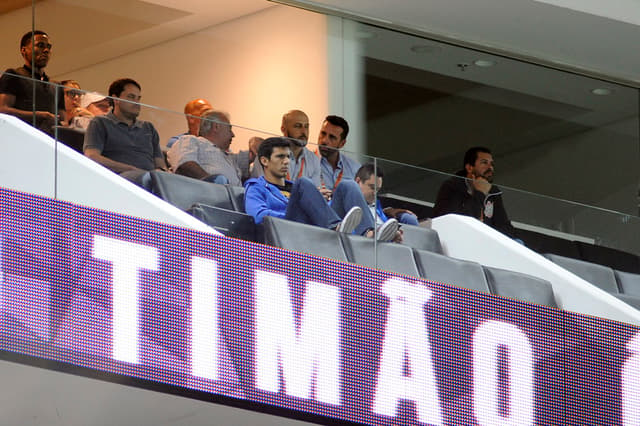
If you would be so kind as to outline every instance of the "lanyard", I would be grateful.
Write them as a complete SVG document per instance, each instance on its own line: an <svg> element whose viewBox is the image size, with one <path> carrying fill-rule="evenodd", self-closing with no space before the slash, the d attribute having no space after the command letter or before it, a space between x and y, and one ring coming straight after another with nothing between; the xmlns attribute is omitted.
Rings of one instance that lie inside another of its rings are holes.
<svg viewBox="0 0 640 426"><path fill-rule="evenodd" d="M305 158L303 157L300 163L300 169L296 179L298 179L301 177L302 177L305 165ZM286 179L288 180L291 180L289 171L288 173L287 171Z"/></svg>

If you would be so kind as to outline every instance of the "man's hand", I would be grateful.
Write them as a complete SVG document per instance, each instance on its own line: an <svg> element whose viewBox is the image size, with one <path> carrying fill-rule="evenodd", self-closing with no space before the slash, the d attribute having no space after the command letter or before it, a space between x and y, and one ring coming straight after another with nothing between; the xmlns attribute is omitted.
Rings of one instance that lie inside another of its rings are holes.
<svg viewBox="0 0 640 426"><path fill-rule="evenodd" d="M485 178L480 176L475 176L472 182L475 190L483 193L486 195L488 194L492 186L492 184L488 182Z"/></svg>
<svg viewBox="0 0 640 426"><path fill-rule="evenodd" d="M259 147L264 140L263 138L253 136L255 137L250 138L249 141L249 162L252 163L258 155L258 151Z"/></svg>
<svg viewBox="0 0 640 426"><path fill-rule="evenodd" d="M323 186L321 186L317 188L318 190L325 199L327 201L331 201L332 191Z"/></svg>
<svg viewBox="0 0 640 426"><path fill-rule="evenodd" d="M390 218L394 218L398 219L398 216L402 214L403 213L408 213L413 215L416 216L413 212L407 209L395 208L391 207L387 207L383 209L383 213L388 217Z"/></svg>

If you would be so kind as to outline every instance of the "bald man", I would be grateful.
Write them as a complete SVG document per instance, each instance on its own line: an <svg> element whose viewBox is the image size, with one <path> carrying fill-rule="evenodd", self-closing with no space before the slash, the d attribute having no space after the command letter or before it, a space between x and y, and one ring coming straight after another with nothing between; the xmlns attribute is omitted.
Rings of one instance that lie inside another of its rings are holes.
<svg viewBox="0 0 640 426"><path fill-rule="evenodd" d="M195 99L189 102L185 105L184 112L188 126L188 131L184 133L172 137L167 141L166 148L168 151L176 141L182 136L189 135L198 136L200 124L200 118L203 112L207 110L213 109L209 101L199 98L200 99Z"/></svg>
<svg viewBox="0 0 640 426"><path fill-rule="evenodd" d="M290 139L291 157L289 164L289 174L287 179L294 181L301 177L305 177L311 180L317 188L321 188L321 171L319 158L311 151L306 146L308 141L309 131L309 120L307 115L301 110L291 110L283 115L282 120L281 129L282 135ZM263 175L262 167L256 162L252 173L252 177L258 177ZM326 198L331 195L321 191Z"/></svg>

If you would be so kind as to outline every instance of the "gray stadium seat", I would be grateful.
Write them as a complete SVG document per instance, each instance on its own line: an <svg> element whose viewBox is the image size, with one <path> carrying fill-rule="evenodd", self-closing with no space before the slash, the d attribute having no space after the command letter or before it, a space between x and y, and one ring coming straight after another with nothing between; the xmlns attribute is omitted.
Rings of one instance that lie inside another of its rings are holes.
<svg viewBox="0 0 640 426"><path fill-rule="evenodd" d="M226 185L219 185L171 173L158 171L151 172L152 184L152 192L164 200L177 207L186 211L194 205L199 203L214 207L223 208L229 210L235 210Z"/></svg>
<svg viewBox="0 0 640 426"><path fill-rule="evenodd" d="M371 238L354 235L341 234L341 237L346 255L349 262L390 272L415 277L421 277L414 260L411 248L400 244L376 242Z"/></svg>
<svg viewBox="0 0 640 426"><path fill-rule="evenodd" d="M540 233L533 231L522 229L517 229L517 236L522 239L527 247L539 253L550 253L572 258L579 259L581 258L578 248L575 241Z"/></svg>
<svg viewBox="0 0 640 426"><path fill-rule="evenodd" d="M580 252L580 259L590 262L610 267L617 270L638 274L640 273L640 258L634 254L608 247L580 242L575 242Z"/></svg>
<svg viewBox="0 0 640 426"><path fill-rule="evenodd" d="M640 297L640 274L636 274L622 271L614 270L615 277L619 288L620 292L626 295L637 297Z"/></svg>
<svg viewBox="0 0 640 426"><path fill-rule="evenodd" d="M296 251L347 262L347 258L341 244L339 232L319 227L267 216L263 220L264 232L264 242L270 245Z"/></svg>
<svg viewBox="0 0 640 426"><path fill-rule="evenodd" d="M423 250L414 249L414 258L419 270L420 276L428 280L461 287L480 292L487 293L491 292L481 265L477 263L453 258Z"/></svg>
<svg viewBox="0 0 640 426"><path fill-rule="evenodd" d="M255 242L262 242L263 238L261 228L256 225L253 217L246 214L234 211L202 204L194 204L187 212L218 231L227 236Z"/></svg>
<svg viewBox="0 0 640 426"><path fill-rule="evenodd" d="M614 294L615 297L622 301L623 301L636 309L640 310L640 297L627 295L625 294Z"/></svg>
<svg viewBox="0 0 640 426"><path fill-rule="evenodd" d="M556 302L551 284L547 281L527 274L490 267L483 267L488 282L493 294L526 302L553 307L558 307Z"/></svg>
<svg viewBox="0 0 640 426"><path fill-rule="evenodd" d="M245 213L245 209L244 198L245 191L244 187L236 186L229 185L228 188L232 203L236 211Z"/></svg>
<svg viewBox="0 0 640 426"><path fill-rule="evenodd" d="M555 263L603 290L612 293L618 293L619 291L613 270L611 268L593 263L552 254L544 254L548 259Z"/></svg>
<svg viewBox="0 0 640 426"><path fill-rule="evenodd" d="M416 249L425 250L442 254L443 252L440 240L436 230L431 229L418 226L408 225L402 225L403 237L403 244Z"/></svg>

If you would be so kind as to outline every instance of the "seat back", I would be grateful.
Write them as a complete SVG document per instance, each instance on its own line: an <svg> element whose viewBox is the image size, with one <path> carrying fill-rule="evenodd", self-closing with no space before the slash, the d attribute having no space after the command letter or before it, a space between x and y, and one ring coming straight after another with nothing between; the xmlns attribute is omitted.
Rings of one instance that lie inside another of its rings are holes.
<svg viewBox="0 0 640 426"><path fill-rule="evenodd" d="M551 284L547 281L536 277L518 272L489 267L483 267L491 291L494 294L522 301L553 307L558 307Z"/></svg>
<svg viewBox="0 0 640 426"><path fill-rule="evenodd" d="M236 186L229 185L228 188L232 203L236 211L244 213L246 212L245 210L244 197L245 191L244 187Z"/></svg>
<svg viewBox="0 0 640 426"><path fill-rule="evenodd" d="M620 292L627 295L636 297L640 297L640 274L636 274L622 271L614 270L614 273Z"/></svg>
<svg viewBox="0 0 640 426"><path fill-rule="evenodd" d="M376 242L371 238L354 235L341 234L341 238L348 261L363 266L379 269L390 272L415 277L421 277L414 260L411 248L400 244Z"/></svg>
<svg viewBox="0 0 640 426"><path fill-rule="evenodd" d="M339 233L335 231L315 226L300 223L283 219L266 216L263 221L264 231L264 242L270 245L304 253L315 255L346 262L347 258L341 244Z"/></svg>
<svg viewBox="0 0 640 426"><path fill-rule="evenodd" d="M569 258L553 254L543 255L553 262L603 290L612 293L618 293L619 291L613 270L608 267L576 259Z"/></svg>
<svg viewBox="0 0 640 426"><path fill-rule="evenodd" d="M255 242L263 242L262 234L255 222L253 217L246 214L226 209L206 205L198 203L189 208L187 212L218 231L227 236Z"/></svg>
<svg viewBox="0 0 640 426"><path fill-rule="evenodd" d="M57 136L58 140L62 142L66 145L78 152L83 154L84 137L85 131L63 126L54 126L57 131Z"/></svg>
<svg viewBox="0 0 640 426"><path fill-rule="evenodd" d="M580 242L576 242L582 260L610 267L617 270L638 274L640 274L640 258L634 254L603 246Z"/></svg>
<svg viewBox="0 0 640 426"><path fill-rule="evenodd" d="M473 290L485 293L490 293L490 289L481 265L477 263L453 258L429 251L413 249L415 261L419 269L420 276L431 281L448 284Z"/></svg>
<svg viewBox="0 0 640 426"><path fill-rule="evenodd" d="M152 184L152 192L164 200L185 211L192 207L195 204L202 204L213 207L217 207L229 210L235 210L226 185L215 184L171 173L158 171L151 172Z"/></svg>
<svg viewBox="0 0 640 426"><path fill-rule="evenodd" d="M437 231L419 226L407 225L402 225L403 239L403 244L412 248L429 251L442 254L443 252L440 240Z"/></svg>

